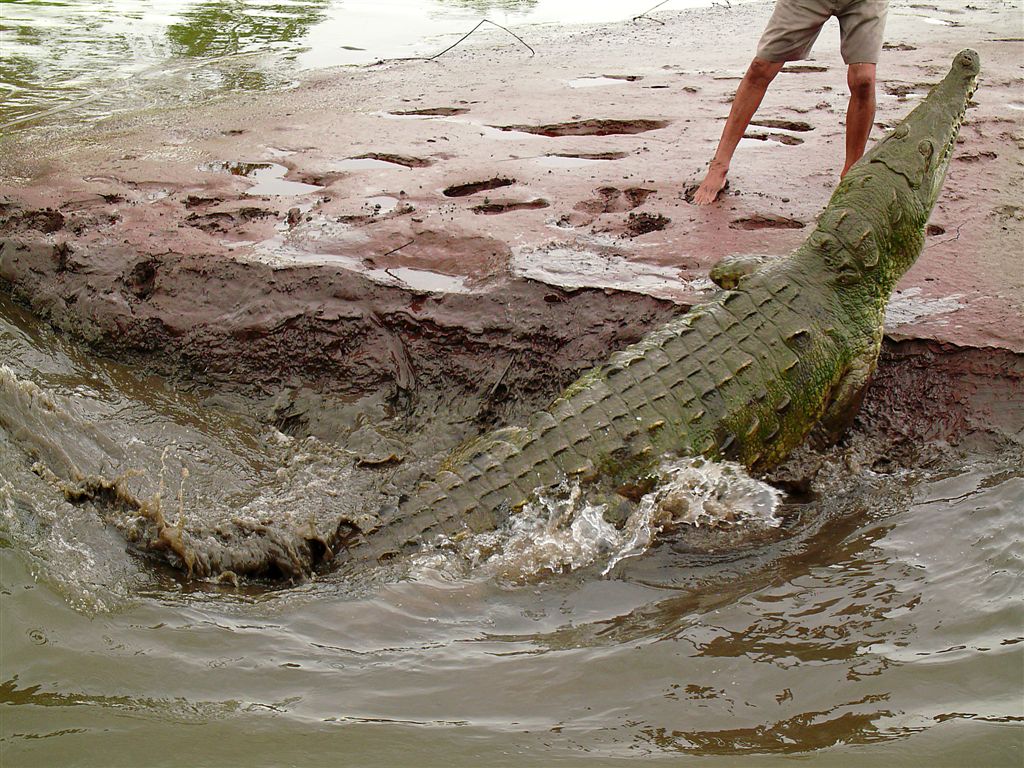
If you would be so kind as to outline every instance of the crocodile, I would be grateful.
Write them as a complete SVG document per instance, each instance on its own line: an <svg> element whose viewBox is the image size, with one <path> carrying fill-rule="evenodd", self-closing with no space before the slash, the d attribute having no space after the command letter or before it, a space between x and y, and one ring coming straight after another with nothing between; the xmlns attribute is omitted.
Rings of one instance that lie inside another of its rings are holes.
<svg viewBox="0 0 1024 768"><path fill-rule="evenodd" d="M400 500L380 529L367 532L343 525L334 547L336 563L365 563L390 559L439 534L454 537L493 529L538 492L569 478L619 489L623 496L643 482L666 456L696 456L739 462L757 474L779 463L814 431L835 439L853 419L876 365L882 340L884 311L894 286L923 250L925 224L939 195L966 108L973 94L980 66L977 52L965 49L956 56L950 72L904 120L873 147L842 179L808 239L788 256L773 260L739 258L715 270L724 289L582 375L545 410L534 414L527 425L501 428L466 443L449 456L437 475Z"/></svg>

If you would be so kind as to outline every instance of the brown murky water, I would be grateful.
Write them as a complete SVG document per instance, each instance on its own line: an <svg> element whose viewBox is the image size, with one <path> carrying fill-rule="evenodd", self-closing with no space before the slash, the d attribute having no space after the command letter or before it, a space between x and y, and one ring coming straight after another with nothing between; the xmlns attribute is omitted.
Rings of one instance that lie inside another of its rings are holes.
<svg viewBox="0 0 1024 768"><path fill-rule="evenodd" d="M717 556L694 554L683 536L666 538L641 556L624 559L604 577L602 561L562 573L502 578L485 569L424 557L396 579L370 574L359 580L330 573L296 586L274 589L193 584L127 552L124 541L88 504L73 505L29 467L42 437L12 427L17 405L8 388L0 408L0 579L2 586L0 746L3 766L312 765L612 765L642 759L668 764L769 765L794 760L815 765L1020 765L1023 745L1024 613L1024 472L1017 454L1001 452L911 469L841 469L826 498L787 502L785 512L798 521L781 540ZM75 405L60 435L69 456L87 456L107 439L126 448L136 466L158 479L169 451L192 462L187 498L254 505L257 499L286 513L302 509L302 498L273 483L281 442L240 396L179 391L162 380L88 356L0 298L0 356L8 376ZM347 476L326 445L306 443L310 500L331 486L343 493Z"/></svg>
<svg viewBox="0 0 1024 768"><path fill-rule="evenodd" d="M100 118L128 109L193 103L240 91L268 91L294 86L296 73L327 67L370 63L385 58L432 55L448 47L484 18L498 24L571 23L625 20L653 6L643 0L477 0L139 0L0 0L0 132L43 120L55 123ZM711 5L711 0L673 0L673 8Z"/></svg>

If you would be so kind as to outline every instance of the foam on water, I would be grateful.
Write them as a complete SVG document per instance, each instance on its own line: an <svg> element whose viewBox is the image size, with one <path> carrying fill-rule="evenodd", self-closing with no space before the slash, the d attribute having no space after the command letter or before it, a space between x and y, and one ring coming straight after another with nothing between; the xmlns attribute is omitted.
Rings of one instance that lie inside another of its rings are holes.
<svg viewBox="0 0 1024 768"><path fill-rule="evenodd" d="M665 533L685 527L745 527L754 533L778 527L781 521L775 514L783 495L767 483L751 478L740 464L695 458L685 458L661 463L655 487L632 506L621 525L609 521L609 500L593 498L578 480L566 480L553 489L539 494L495 532L476 534L458 542L444 541L440 552L437 548L419 554L417 568L452 571L453 558L465 564L470 572L517 581L548 573L562 573L597 564L607 576L620 561L643 554Z"/></svg>

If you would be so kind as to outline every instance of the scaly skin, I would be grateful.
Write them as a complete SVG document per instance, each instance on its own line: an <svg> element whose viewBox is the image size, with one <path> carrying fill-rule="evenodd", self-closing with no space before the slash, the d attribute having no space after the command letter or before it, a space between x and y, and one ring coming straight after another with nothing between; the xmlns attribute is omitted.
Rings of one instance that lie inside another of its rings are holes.
<svg viewBox="0 0 1024 768"><path fill-rule="evenodd" d="M884 308L896 283L917 258L924 241L924 227L940 190L967 103L973 92L979 65L977 53L966 49L957 55L949 74L905 120L863 157L838 186L809 239L791 255L740 277L733 290L725 290L583 375L546 410L535 415L526 428L506 428L483 436L450 456L441 474L401 502L393 525L365 536L342 530L334 550L347 548L347 560L362 562L396 554L439 532L454 536L493 528L535 493L567 476L606 481L613 487L636 487L665 455L695 455L739 461L755 472L779 463L819 425L834 435L851 419L873 371L881 343Z"/></svg>

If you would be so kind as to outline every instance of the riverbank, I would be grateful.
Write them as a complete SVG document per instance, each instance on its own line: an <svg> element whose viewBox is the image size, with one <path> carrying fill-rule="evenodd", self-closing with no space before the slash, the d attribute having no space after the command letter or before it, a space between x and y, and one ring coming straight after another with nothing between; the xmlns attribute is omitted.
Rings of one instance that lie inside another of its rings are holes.
<svg viewBox="0 0 1024 768"><path fill-rule="evenodd" d="M710 210L694 207L684 199L713 151L730 99L770 10L768 3L675 12L617 25L517 30L537 54L500 30L481 31L436 61L390 61L318 74L290 92L233 96L196 109L154 110L113 119L81 132L25 131L3 138L0 279L36 312L109 354L144 357L158 371L185 366L216 380L256 378L272 386L311 379L360 391L387 381L409 391L420 377L479 384L481 357L451 352L486 345L512 364L493 385L513 386L522 361L532 361L559 380L640 336L649 327L708 294L707 269L731 252L783 254L801 242L834 188L842 159L845 82L834 21L824 31L811 61L784 68L735 159L730 194ZM876 139L915 105L961 47L981 52L983 76L929 229L926 249L892 301L886 326L889 338L1024 353L1024 274L1017 255L1024 218L1019 202L1024 151L1016 60L1022 43L1008 36L1016 11L998 2L979 3L967 12L952 2L893 6L881 64Z"/></svg>

